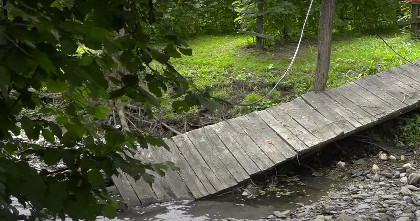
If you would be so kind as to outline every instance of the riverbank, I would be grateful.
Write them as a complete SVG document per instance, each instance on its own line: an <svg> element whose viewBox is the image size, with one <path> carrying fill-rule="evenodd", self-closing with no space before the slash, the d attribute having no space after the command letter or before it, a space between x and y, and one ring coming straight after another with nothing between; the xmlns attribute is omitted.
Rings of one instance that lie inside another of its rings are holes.
<svg viewBox="0 0 420 221"><path fill-rule="evenodd" d="M420 156L416 148L397 145L395 141L387 132L398 131L394 128L390 131L384 130L392 124L397 124L397 119L329 145L321 150L299 160L278 167L269 172L253 177L251 182L245 183L219 195L193 202L175 202L152 205L148 207L135 209L133 213L127 211L120 213L119 217L134 220L318 220L416 220L420 212L420 194L418 187L420 183ZM390 139L375 140L375 133L380 133Z"/></svg>

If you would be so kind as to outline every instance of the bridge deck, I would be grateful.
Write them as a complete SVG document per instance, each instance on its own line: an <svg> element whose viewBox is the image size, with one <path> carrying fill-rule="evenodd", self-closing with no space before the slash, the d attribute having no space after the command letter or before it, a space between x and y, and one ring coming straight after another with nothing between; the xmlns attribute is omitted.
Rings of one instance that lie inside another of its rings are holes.
<svg viewBox="0 0 420 221"><path fill-rule="evenodd" d="M290 102L280 104L276 106L185 133L165 140L170 148L170 152L161 147L153 147L138 153L137 157L143 160L155 162L173 161L181 171L168 171L164 177L156 176L156 181L151 187L141 179L136 181L124 174L114 178L114 182L128 205L133 206L145 205L158 202L187 199L198 199L230 188L258 173L267 170L314 148L374 125L416 108L420 101L420 68L411 64L407 64L319 93L309 92Z"/></svg>

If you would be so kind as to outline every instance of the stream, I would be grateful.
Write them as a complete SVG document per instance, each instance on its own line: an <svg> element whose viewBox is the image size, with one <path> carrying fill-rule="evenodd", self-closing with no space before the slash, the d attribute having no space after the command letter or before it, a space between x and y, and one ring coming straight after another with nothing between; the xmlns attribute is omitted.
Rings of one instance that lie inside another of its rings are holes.
<svg viewBox="0 0 420 221"><path fill-rule="evenodd" d="M118 215L119 219L126 220L161 220L159 221L172 220L178 221L185 220L191 220L195 221L206 220L240 220L249 219L253 220L268 216L277 210L293 210L302 205L316 201L326 194L330 187L336 183L336 182L329 179L324 176L314 176L310 174L298 175L299 182L281 182L285 185L276 185L272 191L262 196L252 199L248 199L239 193L230 193L220 196L216 196L206 200L191 201L173 202L152 205L130 212L123 212Z"/></svg>

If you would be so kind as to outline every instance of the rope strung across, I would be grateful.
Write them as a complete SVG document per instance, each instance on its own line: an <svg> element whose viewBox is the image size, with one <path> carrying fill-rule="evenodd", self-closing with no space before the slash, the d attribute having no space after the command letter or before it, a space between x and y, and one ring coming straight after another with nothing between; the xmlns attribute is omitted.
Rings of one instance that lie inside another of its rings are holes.
<svg viewBox="0 0 420 221"><path fill-rule="evenodd" d="M236 106L250 106L254 105L258 103L267 97L271 95L278 86L289 73L292 67L297 56L298 51L299 51L302 39L303 39L304 33L306 26L312 7L314 0L311 0L310 4L308 8L304 22L301 31L300 37L294 54L290 62L288 67L284 73L272 88L270 91L263 96L257 100L250 103L232 103L225 101L223 102Z"/></svg>
<svg viewBox="0 0 420 221"><path fill-rule="evenodd" d="M252 106L260 102L264 99L271 95L278 86L284 79L289 73L292 67L297 56L298 51L299 51L302 39L303 39L304 33L306 26L312 7L314 0L311 0L310 4L308 8L304 22L301 31L300 37L294 54L290 62L288 67L284 73L276 83L271 89L270 91L263 96L257 100L250 103L233 103L223 99L211 96L211 98L229 105L234 106ZM369 25L371 30L375 32L375 35L377 35L394 53L407 62L415 66L420 67L420 64L417 63L409 60L401 54L396 51L380 34L375 31L375 29L372 24L367 17L366 17L364 13L363 15L365 19ZM177 72L176 70L171 64L167 63L167 66L172 70Z"/></svg>
<svg viewBox="0 0 420 221"><path fill-rule="evenodd" d="M420 67L420 64L416 63L415 61L411 61L409 60L400 53L395 50L378 32L372 24L374 22L371 22L363 11L362 9L362 13L364 18L368 24L370 29L374 32L377 37L380 38L383 43L392 51L399 57L405 61L415 66Z"/></svg>
<svg viewBox="0 0 420 221"><path fill-rule="evenodd" d="M289 73L292 67L297 56L297 54L300 48L306 26L312 7L314 0L311 0L310 4L308 8L304 22L301 31L300 37L294 54L290 62L288 67L284 73L269 92L257 100L250 103L233 103L223 99L211 96L211 98L229 105L234 106L251 106L256 104L260 102L265 98L272 94L273 92L283 80ZM174 71L176 71L174 67L168 63L167 66Z"/></svg>

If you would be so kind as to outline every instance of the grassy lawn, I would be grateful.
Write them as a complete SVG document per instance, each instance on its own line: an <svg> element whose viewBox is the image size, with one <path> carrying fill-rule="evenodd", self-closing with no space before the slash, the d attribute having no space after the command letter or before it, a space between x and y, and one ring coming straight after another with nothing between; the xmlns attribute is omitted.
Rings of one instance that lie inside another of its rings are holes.
<svg viewBox="0 0 420 221"><path fill-rule="evenodd" d="M236 102L250 102L257 99L262 95L269 91L287 67L296 47L296 42L280 46L273 46L263 51L254 49L252 37L241 35L227 35L225 36L204 36L190 40L189 44L193 50L193 56L174 59L172 61L181 74L193 80L198 88L211 91L213 96ZM394 53L376 36L346 37L334 37L331 65L328 83L328 87L336 87L345 83L370 74L374 74L401 64L406 63ZM231 117L258 109L262 109L292 99L296 96L311 90L312 78L316 66L317 54L316 40L305 40L302 46L291 72L272 95L261 103L252 107L233 108L225 107L218 113L213 114L209 123L225 118ZM420 42L411 39L408 34L398 34L394 35L388 35L384 37L393 47L397 51L410 60L420 59Z"/></svg>

